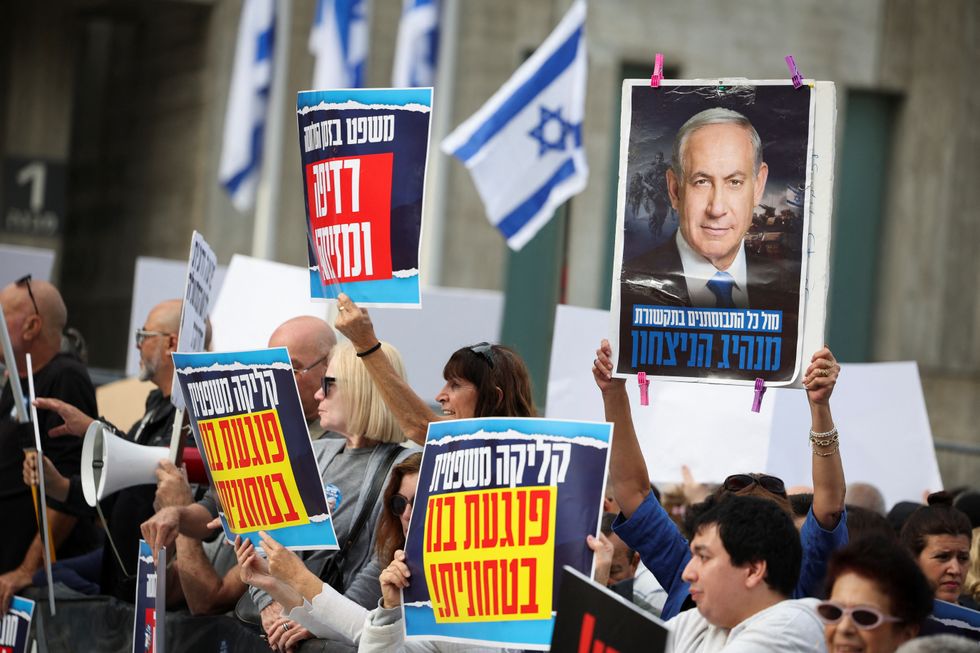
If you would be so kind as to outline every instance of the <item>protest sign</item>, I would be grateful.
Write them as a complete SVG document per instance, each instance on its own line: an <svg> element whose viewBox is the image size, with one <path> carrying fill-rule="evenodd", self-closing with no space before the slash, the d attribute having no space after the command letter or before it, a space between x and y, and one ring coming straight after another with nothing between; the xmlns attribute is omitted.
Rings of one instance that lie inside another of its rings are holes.
<svg viewBox="0 0 980 653"><path fill-rule="evenodd" d="M567 565L591 575L594 557L586 542L587 534L597 534L612 430L612 424L525 418L481 418L430 423L405 550L413 582L402 594L407 638L454 641L546 651L550 645L560 576L556 571Z"/></svg>
<svg viewBox="0 0 980 653"><path fill-rule="evenodd" d="M205 349L207 322L214 293L215 273L217 269L217 258L207 242L199 232L193 231L185 280L178 338L177 351L184 353L200 352ZM184 408L182 397L178 390L176 376L172 385L171 401L179 410Z"/></svg>
<svg viewBox="0 0 980 653"><path fill-rule="evenodd" d="M7 378L7 382L10 386L14 403L14 417L18 423L26 423L28 419L27 409L24 395L19 380L19 376L16 363L16 358L14 354L5 316L2 306L0 306L0 345L2 345Z"/></svg>
<svg viewBox="0 0 980 653"><path fill-rule="evenodd" d="M0 653L27 653L28 649L27 645L30 632L30 626L35 607L35 601L17 596L13 596L7 612L3 617L0 627Z"/></svg>
<svg viewBox="0 0 980 653"><path fill-rule="evenodd" d="M355 89L308 91L297 94L297 113L307 220L310 296L315 299L334 298L342 291L362 306L420 306L419 261L422 207L432 99L431 88L402 89Z"/></svg>
<svg viewBox="0 0 980 653"><path fill-rule="evenodd" d="M32 488L39 532L42 540L42 550L45 573L46 577L50 611L52 615L56 614L51 564L54 552L50 529L48 523L46 489L43 464L44 456L41 439L37 409L34 403L36 398L35 391L32 358L32 354L26 354L26 360L31 420L33 426L38 486Z"/></svg>
<svg viewBox="0 0 980 653"><path fill-rule="evenodd" d="M923 624L921 635L927 635L946 634L959 636L980 642L980 612L957 604L935 599L933 612Z"/></svg>
<svg viewBox="0 0 980 653"><path fill-rule="evenodd" d="M822 343L832 184L832 137L834 114L832 83L809 83L795 90L788 80L759 81L741 80L668 80L656 88L641 80L624 81L621 154L610 330L617 375L645 374L679 380L750 384L760 377L769 385L789 385L799 381L810 349L802 346L805 331ZM830 96L830 103L816 101L821 94ZM816 176L818 157L823 175ZM807 276L815 267L812 284Z"/></svg>
<svg viewBox="0 0 980 653"><path fill-rule="evenodd" d="M588 578L570 567L564 567L551 651L615 651L621 653L641 652L646 653L662 653L666 648L669 631L661 620L647 613L615 593L593 582Z"/></svg>
<svg viewBox="0 0 980 653"><path fill-rule="evenodd" d="M175 367L198 447L206 464L209 480L219 499L225 535L231 542L238 534L261 547L258 530L269 531L285 547L297 550L338 548L324 490L299 397L288 352L284 347L264 350L223 353L174 354Z"/></svg>
<svg viewBox="0 0 980 653"><path fill-rule="evenodd" d="M166 573L158 575L157 568L166 570L166 550L161 548L158 554L158 563L154 564L152 553L148 544L141 538L139 546L133 639L133 653L152 653L165 651L165 632L166 614L165 589Z"/></svg>

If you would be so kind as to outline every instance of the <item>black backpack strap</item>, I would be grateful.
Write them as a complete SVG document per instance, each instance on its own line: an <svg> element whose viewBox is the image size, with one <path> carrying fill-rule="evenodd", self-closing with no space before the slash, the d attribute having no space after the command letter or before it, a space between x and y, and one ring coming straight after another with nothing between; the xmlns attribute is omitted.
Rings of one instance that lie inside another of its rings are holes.
<svg viewBox="0 0 980 653"><path fill-rule="evenodd" d="M382 486L399 454L404 450L402 446L395 446L388 451L372 481L370 488L364 499L361 510L353 524L340 550L333 557L331 563L327 564L326 569L333 568L342 574L344 564L348 553L364 528L372 513L381 491Z"/></svg>

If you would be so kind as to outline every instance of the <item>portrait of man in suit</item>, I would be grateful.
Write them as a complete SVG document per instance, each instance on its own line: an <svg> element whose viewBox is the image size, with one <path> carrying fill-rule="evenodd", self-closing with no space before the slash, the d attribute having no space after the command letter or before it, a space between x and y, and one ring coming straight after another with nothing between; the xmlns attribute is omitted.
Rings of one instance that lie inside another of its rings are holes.
<svg viewBox="0 0 980 653"><path fill-rule="evenodd" d="M700 112L689 119L676 134L673 147L673 161L666 173L667 187L671 204L678 216L678 228L674 236L655 249L623 264L623 297L639 304L709 308L748 308L790 310L798 303L798 276L787 263L746 249L745 240L752 224L753 212L764 194L769 170L763 158L761 139L748 119L736 111L715 106Z"/></svg>
<svg viewBox="0 0 980 653"><path fill-rule="evenodd" d="M619 371L639 371L668 376L709 376L749 382L760 376L773 381L789 380L793 372L797 346L804 225L803 199L807 144L807 107L800 98L780 94L780 89L755 89L754 100L741 103L731 97L722 102L705 101L704 95L679 100L636 87L633 99L626 178L651 168L669 146L671 160L660 168L659 186L669 199L670 210L661 233L652 233L635 217L625 216L619 285ZM703 309L696 318L674 315L675 322L646 323L650 309ZM773 141L764 142L752 120L756 120ZM703 320L708 313L716 313L711 326Z"/></svg>

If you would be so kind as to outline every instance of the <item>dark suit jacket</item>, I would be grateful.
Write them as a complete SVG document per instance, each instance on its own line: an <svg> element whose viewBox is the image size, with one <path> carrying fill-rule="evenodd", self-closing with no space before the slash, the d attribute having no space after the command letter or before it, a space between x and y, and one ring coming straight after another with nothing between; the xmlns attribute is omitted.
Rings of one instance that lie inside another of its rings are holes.
<svg viewBox="0 0 980 653"><path fill-rule="evenodd" d="M633 306L638 305L690 307L691 303L675 238L671 236L667 241L658 247L623 264L620 288L620 370L627 371L631 353ZM792 371L796 355L797 328L799 305L800 262L774 259L745 251L749 308L783 311L783 323L781 360L786 361L775 375L765 377L774 380L789 380L783 377ZM676 376L698 376L704 373L693 369L645 369L645 371ZM755 378L756 373L726 375L732 378Z"/></svg>

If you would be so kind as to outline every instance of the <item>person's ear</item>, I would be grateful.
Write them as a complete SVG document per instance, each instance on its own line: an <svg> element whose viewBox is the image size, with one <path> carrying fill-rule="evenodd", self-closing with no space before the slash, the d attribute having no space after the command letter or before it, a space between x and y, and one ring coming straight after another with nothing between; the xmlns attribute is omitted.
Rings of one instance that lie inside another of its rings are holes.
<svg viewBox="0 0 980 653"><path fill-rule="evenodd" d="M680 180L678 180L674 172L673 168L668 168L666 175L667 187L672 207L679 211Z"/></svg>
<svg viewBox="0 0 980 653"><path fill-rule="evenodd" d="M746 573L746 579L745 583L747 588L753 588L765 583L765 579L767 572L767 563L763 560L748 562L745 567Z"/></svg>
<svg viewBox="0 0 980 653"><path fill-rule="evenodd" d="M26 341L32 341L38 338L42 332L43 326L41 317L37 313L33 313L25 318L22 324L22 338Z"/></svg>
<svg viewBox="0 0 980 653"><path fill-rule="evenodd" d="M631 558L630 564L634 571L635 572L638 567L641 560L640 554L638 552L634 551L632 559Z"/></svg>
<svg viewBox="0 0 980 653"><path fill-rule="evenodd" d="M764 193L768 175L768 165L764 162L761 163L759 171L756 176L755 183L754 205L758 205L761 200Z"/></svg>

